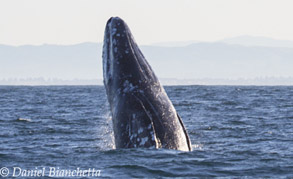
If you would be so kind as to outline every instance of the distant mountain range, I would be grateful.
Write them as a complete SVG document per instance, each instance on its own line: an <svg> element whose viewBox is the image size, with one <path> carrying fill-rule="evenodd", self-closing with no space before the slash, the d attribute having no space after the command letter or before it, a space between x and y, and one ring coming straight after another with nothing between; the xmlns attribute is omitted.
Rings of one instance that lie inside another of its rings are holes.
<svg viewBox="0 0 293 179"><path fill-rule="evenodd" d="M173 41L169 42L160 42L151 44L151 46L167 47L182 47L190 45L195 43L199 43L199 41Z"/></svg>
<svg viewBox="0 0 293 179"><path fill-rule="evenodd" d="M270 38L259 36L252 36L242 35L244 36L239 36L231 38L227 38L222 40L216 41L216 43L235 44L238 45L254 47L252 46L274 47L284 47L293 48L293 41L285 40L281 40ZM174 41L170 42L160 42L151 44L152 46L171 47L178 47L187 46L196 43L200 43L200 41Z"/></svg>
<svg viewBox="0 0 293 179"><path fill-rule="evenodd" d="M175 79L180 82L199 84L200 79L205 79L213 84L214 79L222 79L223 84L228 83L227 80L234 81L237 79L258 79L262 78L279 79L287 79L286 84L290 84L293 76L293 42L277 40L261 37L242 36L211 43L197 42L193 41L187 42L176 42L158 43L153 45L141 46L142 51L157 75L163 81L169 81L165 79ZM14 46L0 45L0 84L7 83L13 79L26 79L30 78L37 79L41 77L48 79L60 79L59 82L71 81L74 85L74 79L79 79L79 85L82 80L93 82L95 79L101 82L102 76L102 43L83 43L74 45L49 45L33 46L29 45L21 46Z"/></svg>
<svg viewBox="0 0 293 179"><path fill-rule="evenodd" d="M26 45L17 47L13 46L0 45L0 79L7 78L37 78L41 77L46 78L55 78L67 80L78 79L91 79L102 78L101 74L102 66L101 68L102 45L99 43L81 43L83 44L69 45L46 45L36 46Z"/></svg>
<svg viewBox="0 0 293 179"><path fill-rule="evenodd" d="M220 42L228 44L235 44L247 46L255 46L272 47L284 47L293 48L293 41L283 40L279 40L270 38L255 36L237 36L239 37L230 38L219 41Z"/></svg>

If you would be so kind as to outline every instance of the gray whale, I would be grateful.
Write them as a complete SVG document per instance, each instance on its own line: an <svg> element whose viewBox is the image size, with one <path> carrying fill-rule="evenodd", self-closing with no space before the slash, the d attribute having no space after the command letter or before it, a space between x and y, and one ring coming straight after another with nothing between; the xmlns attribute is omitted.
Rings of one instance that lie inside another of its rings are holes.
<svg viewBox="0 0 293 179"><path fill-rule="evenodd" d="M127 148L146 147L163 148L187 151L191 151L191 145L189 137L181 119L177 113L172 103L168 97L164 89L140 50L133 37L128 26L123 20L118 17L112 17L107 22L104 35L103 54L103 73L104 83L110 107L113 122L113 126L116 148Z"/></svg>

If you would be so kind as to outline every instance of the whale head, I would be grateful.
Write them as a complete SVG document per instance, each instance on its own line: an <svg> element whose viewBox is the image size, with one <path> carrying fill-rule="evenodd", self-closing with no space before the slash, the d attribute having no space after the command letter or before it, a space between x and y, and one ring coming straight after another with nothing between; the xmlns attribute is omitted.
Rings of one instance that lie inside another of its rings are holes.
<svg viewBox="0 0 293 179"><path fill-rule="evenodd" d="M143 55L135 41L129 28L125 22L121 18L117 17L113 17L108 20L106 26L104 35L103 54L103 73L104 83L109 101L111 106L112 97L115 96L115 89L119 89L120 86L126 86L122 83L129 82L133 86L139 85L140 87L144 82L148 81L148 83L153 82L152 86L156 86L158 80L150 66Z"/></svg>

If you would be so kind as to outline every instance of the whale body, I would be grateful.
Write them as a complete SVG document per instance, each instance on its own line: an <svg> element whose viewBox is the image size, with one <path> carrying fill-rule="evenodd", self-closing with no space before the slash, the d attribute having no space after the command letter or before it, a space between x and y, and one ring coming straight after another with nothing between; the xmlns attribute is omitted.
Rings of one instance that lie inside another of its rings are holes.
<svg viewBox="0 0 293 179"><path fill-rule="evenodd" d="M187 132L180 117L177 113L173 105L152 69L136 43L127 24L120 17L112 17L107 22L104 35L103 54L103 73L104 83L112 117L115 142L116 148L127 148L146 147L163 148L187 151L191 151L191 143Z"/></svg>

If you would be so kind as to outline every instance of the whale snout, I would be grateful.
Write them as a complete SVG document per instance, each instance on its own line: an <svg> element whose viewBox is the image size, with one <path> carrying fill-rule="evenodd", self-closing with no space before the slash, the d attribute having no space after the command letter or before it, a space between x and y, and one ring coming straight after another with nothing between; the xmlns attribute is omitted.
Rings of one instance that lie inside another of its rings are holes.
<svg viewBox="0 0 293 179"><path fill-rule="evenodd" d="M117 32L118 30L121 34L122 31L127 32L125 31L127 27L126 28L126 24L121 18L117 17L111 17L107 22L108 30L112 31L116 29Z"/></svg>
<svg viewBox="0 0 293 179"><path fill-rule="evenodd" d="M119 17L111 17L107 22L107 24L114 22L125 22Z"/></svg>

